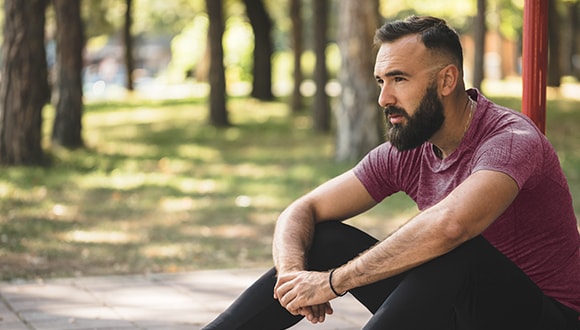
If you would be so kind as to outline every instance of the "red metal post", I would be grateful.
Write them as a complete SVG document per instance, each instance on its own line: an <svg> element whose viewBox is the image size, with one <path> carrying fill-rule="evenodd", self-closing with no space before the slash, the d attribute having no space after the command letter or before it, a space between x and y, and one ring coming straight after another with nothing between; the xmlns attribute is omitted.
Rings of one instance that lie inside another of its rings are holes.
<svg viewBox="0 0 580 330"><path fill-rule="evenodd" d="M523 85L522 112L533 120L542 132L545 133L546 125L546 86L548 55L548 0L526 0L524 6L523 47Z"/></svg>

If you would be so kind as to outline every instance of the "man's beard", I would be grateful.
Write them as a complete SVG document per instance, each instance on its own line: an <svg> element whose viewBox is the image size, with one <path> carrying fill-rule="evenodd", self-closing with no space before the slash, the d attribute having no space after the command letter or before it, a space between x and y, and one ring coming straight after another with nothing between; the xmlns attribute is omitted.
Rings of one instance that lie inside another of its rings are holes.
<svg viewBox="0 0 580 330"><path fill-rule="evenodd" d="M386 137L388 141L400 151L409 150L416 148L431 138L434 133L440 128L444 121L443 105L439 99L437 93L437 87L432 83L427 89L422 99L413 116L409 116L407 112L402 108L394 106L389 106L384 109L387 128ZM389 119L389 114L402 115L406 120L406 124L392 124Z"/></svg>

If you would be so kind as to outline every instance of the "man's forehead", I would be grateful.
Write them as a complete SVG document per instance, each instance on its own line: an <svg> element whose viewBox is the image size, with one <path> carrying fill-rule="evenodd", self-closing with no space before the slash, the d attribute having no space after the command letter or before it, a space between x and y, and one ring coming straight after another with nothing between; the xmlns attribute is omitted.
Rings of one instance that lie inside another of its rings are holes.
<svg viewBox="0 0 580 330"><path fill-rule="evenodd" d="M376 56L375 71L389 67L402 65L407 66L425 65L428 58L427 53L427 49L422 42L419 35L408 35L391 42L382 43Z"/></svg>

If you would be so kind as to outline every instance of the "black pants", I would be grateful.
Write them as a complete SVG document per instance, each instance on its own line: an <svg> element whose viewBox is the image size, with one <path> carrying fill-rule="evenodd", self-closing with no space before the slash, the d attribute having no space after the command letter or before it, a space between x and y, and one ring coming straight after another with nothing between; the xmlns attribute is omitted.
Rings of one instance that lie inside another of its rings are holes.
<svg viewBox="0 0 580 330"><path fill-rule="evenodd" d="M474 329L513 330L539 330L578 329L578 313L547 296L513 263L481 237L476 237L446 254L400 275L349 291L374 315L363 329L426 330ZM303 317L290 315L273 297L273 290L276 280L276 269L271 269L246 290L233 304L204 329L286 329L300 321ZM310 270L326 270L340 266L375 244L378 240L355 228L337 221L317 225L308 261Z"/></svg>

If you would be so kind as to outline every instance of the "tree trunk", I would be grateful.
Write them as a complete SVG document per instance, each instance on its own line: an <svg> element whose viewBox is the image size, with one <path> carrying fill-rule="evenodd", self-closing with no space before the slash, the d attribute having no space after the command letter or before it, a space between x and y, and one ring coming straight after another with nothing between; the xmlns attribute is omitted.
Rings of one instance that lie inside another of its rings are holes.
<svg viewBox="0 0 580 330"><path fill-rule="evenodd" d="M292 32L293 54L294 61L293 78L293 90L291 100L291 108L293 112L299 112L303 107L303 99L300 88L303 81L303 77L301 65L302 65L301 58L303 50L303 37L301 7L301 0L291 0L290 7L290 15L292 23Z"/></svg>
<svg viewBox="0 0 580 330"><path fill-rule="evenodd" d="M575 43L574 28L574 20L573 15L576 13L571 10L576 2L575 0L574 3L568 2L564 3L565 9L565 17L563 17L563 22L565 22L565 27L566 28L562 27L562 37L563 41L562 46L562 74L565 76L569 76L573 75L573 60Z"/></svg>
<svg viewBox="0 0 580 330"><path fill-rule="evenodd" d="M580 4L577 0L573 2L567 2L569 20L570 28L570 45L569 47L570 53L568 58L570 70L569 74L570 74L580 80L580 24L579 20L580 8Z"/></svg>
<svg viewBox="0 0 580 330"><path fill-rule="evenodd" d="M374 33L379 24L379 5L378 0L361 1L341 0L339 4L338 44L342 58L342 62L339 77L342 88L341 99L336 113L337 127L337 145L336 158L340 161L350 161L359 160L362 156L381 142L382 122L380 118L380 111L377 105L378 92L372 75L374 64L373 39Z"/></svg>
<svg viewBox="0 0 580 330"><path fill-rule="evenodd" d="M328 9L328 0L313 0L314 37L314 51L316 59L314 74L314 79L316 87L316 91L314 97L314 107L313 112L314 126L314 130L318 132L326 132L330 131L330 109L328 97L325 90L328 79L328 73L326 65L326 61L327 31ZM353 2L359 3L357 0Z"/></svg>
<svg viewBox="0 0 580 330"><path fill-rule="evenodd" d="M273 51L273 43L271 39L271 33L273 25L262 0L244 0L248 17L253 30L255 40L254 41L253 74L253 87L251 96L261 100L269 100L273 99L272 88L272 66L271 62Z"/></svg>
<svg viewBox="0 0 580 330"><path fill-rule="evenodd" d="M217 126L229 126L228 113L226 107L226 93L225 70L223 60L224 54L223 50L222 39L224 32L224 28L222 0L206 0L206 4L209 21L208 39L210 43L210 65L209 72L210 94L209 98L210 112L210 124Z"/></svg>
<svg viewBox="0 0 580 330"><path fill-rule="evenodd" d="M477 15L475 19L474 30L474 42L475 46L474 53L473 84L473 87L481 91L481 84L484 78L484 65L485 43L485 35L487 30L486 25L486 0L477 0Z"/></svg>
<svg viewBox="0 0 580 330"><path fill-rule="evenodd" d="M19 164L40 165L43 161L43 153L41 143L42 108L48 100L48 93L46 54L44 44L44 29L46 0L4 0L4 29L2 55L2 80L0 84L0 99L2 103L0 111L0 163L8 165Z"/></svg>
<svg viewBox="0 0 580 330"><path fill-rule="evenodd" d="M549 52L548 65L547 86L559 87L561 82L562 73L560 57L560 21L557 7L556 0L548 0L548 6L549 12L548 21L549 45L548 50Z"/></svg>
<svg viewBox="0 0 580 330"><path fill-rule="evenodd" d="M126 80L126 86L129 91L134 91L134 85L133 78L132 74L134 70L133 45L133 40L131 32L132 22L132 0L126 0L126 6L124 28L123 33L124 36L125 50Z"/></svg>
<svg viewBox="0 0 580 330"><path fill-rule="evenodd" d="M80 8L80 1L54 0L57 29L56 37L57 47L57 57L56 62L57 72L56 85L54 89L56 114L53 126L52 137L52 142L67 148L83 147L82 133L82 115L83 111L82 88L82 75L83 61L82 54L84 42L83 31Z"/></svg>

